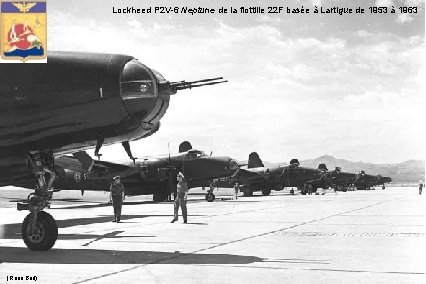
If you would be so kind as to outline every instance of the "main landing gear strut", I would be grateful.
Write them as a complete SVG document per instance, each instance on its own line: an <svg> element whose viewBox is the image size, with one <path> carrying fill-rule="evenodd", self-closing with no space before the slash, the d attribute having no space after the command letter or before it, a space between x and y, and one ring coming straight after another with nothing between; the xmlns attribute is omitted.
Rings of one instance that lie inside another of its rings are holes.
<svg viewBox="0 0 426 284"><path fill-rule="evenodd" d="M53 154L49 152L50 153L42 153L28 154L28 161L30 167L37 179L37 185L35 191L29 195L27 201L17 204L17 208L19 211L24 210L29 210L30 212L23 221L21 231L23 240L27 247L31 250L39 251L48 250L54 246L58 236L58 227L53 217L49 213L42 211L47 207L49 209L53 191L52 186L55 179L55 174L53 168ZM49 179L46 181L46 176Z"/></svg>

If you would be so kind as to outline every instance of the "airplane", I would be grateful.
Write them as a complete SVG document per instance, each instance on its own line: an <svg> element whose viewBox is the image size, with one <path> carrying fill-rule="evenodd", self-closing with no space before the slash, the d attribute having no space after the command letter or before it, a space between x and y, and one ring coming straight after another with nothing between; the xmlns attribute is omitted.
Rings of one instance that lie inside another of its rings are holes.
<svg viewBox="0 0 426 284"><path fill-rule="evenodd" d="M297 187L298 190L300 190L302 195L305 195L309 193L316 193L318 188L322 188L325 189L329 187L330 181L329 175L327 173L328 169L324 163L320 163L317 169L313 168L306 167L302 167L297 159L292 159L289 166L286 167L283 174L284 183L285 187ZM294 194L294 191L291 190L291 193Z"/></svg>
<svg viewBox="0 0 426 284"><path fill-rule="evenodd" d="M328 180L328 187L332 188L336 191L340 191L347 192L349 188L353 187L353 183L355 182L356 178L356 174L342 171L340 167L335 167L335 169L327 172Z"/></svg>
<svg viewBox="0 0 426 284"><path fill-rule="evenodd" d="M22 222L22 237L27 247L32 250L49 250L57 240L58 231L56 222L52 216L43 210L50 205L52 194L51 188L56 176L54 158L69 153L74 153L95 147L95 156L101 157L99 151L102 145L121 143L130 158L135 161L132 155L129 142L147 137L158 131L161 119L169 106L170 96L181 90L227 82L219 78L208 79L190 82L183 81L169 82L158 72L148 67L131 56L115 54L104 54L69 52L49 52L48 64L0 64L0 131L0 186L19 185L22 179L32 176L36 189L28 197L28 202L17 203L17 209L31 211Z"/></svg>
<svg viewBox="0 0 426 284"><path fill-rule="evenodd" d="M330 187L334 188L337 191L341 191L346 192L350 188L356 188L357 190L361 190L370 189L371 186L378 185L382 185L382 189L385 189L385 183L390 183L393 179L390 177L383 177L380 175L375 176L366 174L364 171L360 171L358 174L345 172L341 171L341 167L336 167L335 170L328 172L331 179L330 183Z"/></svg>
<svg viewBox="0 0 426 284"><path fill-rule="evenodd" d="M353 184L356 188L358 190L368 190L372 187L376 185L382 185L382 189L385 189L385 183L389 183L393 180L392 179L391 177L382 177L381 175L377 175L377 176L366 174L362 169L358 175L357 173L356 178Z"/></svg>
<svg viewBox="0 0 426 284"><path fill-rule="evenodd" d="M256 152L252 152L249 156L247 167L246 169L240 167L239 171L235 174L231 176L219 178L214 180L213 183L204 183L202 187L210 186L209 193L212 192L214 187L219 188L221 187L226 188L230 188L234 187L235 183L238 183L241 192L243 192L244 196L252 196L254 191L262 191L263 195L269 195L272 190L282 190L281 179L282 167L266 168L263 164L259 156ZM206 200L210 202L214 200L209 199L206 195Z"/></svg>
<svg viewBox="0 0 426 284"><path fill-rule="evenodd" d="M125 187L125 194L128 196L153 194L153 201L165 201L170 194L176 192L176 176L180 170L184 175L189 188L200 187L205 180L211 181L217 178L231 176L239 170L238 163L229 157L223 156L208 156L203 151L195 150L187 140L180 144L178 154L172 154L149 157L135 163L130 162L126 163L114 163L103 161L94 161L90 172L78 169L78 167L73 170L65 168L66 173L65 178L60 181L55 187L65 190L81 190L82 194L87 190L108 191L111 181L114 176L120 176L121 182ZM61 157L57 159L67 158L71 161L61 161L66 164L71 164L73 157Z"/></svg>
<svg viewBox="0 0 426 284"><path fill-rule="evenodd" d="M309 189L314 193L319 187L323 187L327 186L327 169L325 164L320 164L318 169L309 168L305 167L301 167L297 159L292 159L289 166L281 166L269 168L265 167L257 152L252 152L249 156L247 169L240 168L239 172L231 178L227 178L216 180L214 186L218 187L233 187L235 183L238 183L244 196L252 196L254 191L260 191L266 196L270 194L272 190L280 191L284 189L284 187L296 187L301 191L302 195L306 195ZM292 189L292 194L295 194Z"/></svg>
<svg viewBox="0 0 426 284"><path fill-rule="evenodd" d="M384 177L380 175L378 175L377 178L376 184L374 185L382 185L382 189L385 189L385 183L390 183L392 182L392 178L390 177Z"/></svg>

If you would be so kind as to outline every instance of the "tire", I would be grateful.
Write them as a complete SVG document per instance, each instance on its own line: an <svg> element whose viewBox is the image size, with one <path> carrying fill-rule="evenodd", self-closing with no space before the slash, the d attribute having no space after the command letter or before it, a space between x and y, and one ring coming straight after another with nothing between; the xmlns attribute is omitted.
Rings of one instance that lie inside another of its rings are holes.
<svg viewBox="0 0 426 284"><path fill-rule="evenodd" d="M243 191L243 195L246 197L254 196L253 195L253 191L250 189L244 189Z"/></svg>
<svg viewBox="0 0 426 284"><path fill-rule="evenodd" d="M213 193L210 193L206 194L206 200L209 202L213 202L215 199L215 195Z"/></svg>
<svg viewBox="0 0 426 284"><path fill-rule="evenodd" d="M271 189L262 189L262 194L265 196L269 196L271 193Z"/></svg>
<svg viewBox="0 0 426 284"><path fill-rule="evenodd" d="M37 231L35 234L31 234L30 229L30 221L31 213L26 216L22 224L21 229L22 238L27 247L31 250L36 251L45 251L51 249L55 243L57 239L58 235L58 228L56 223L54 219L51 215L43 211L37 213L36 230Z"/></svg>
<svg viewBox="0 0 426 284"><path fill-rule="evenodd" d="M167 194L164 192L160 192L158 193L154 193L153 196L153 201L156 202L161 202L166 201L167 197Z"/></svg>
<svg viewBox="0 0 426 284"><path fill-rule="evenodd" d="M342 191L345 192L349 191L348 190L347 187L343 187Z"/></svg>

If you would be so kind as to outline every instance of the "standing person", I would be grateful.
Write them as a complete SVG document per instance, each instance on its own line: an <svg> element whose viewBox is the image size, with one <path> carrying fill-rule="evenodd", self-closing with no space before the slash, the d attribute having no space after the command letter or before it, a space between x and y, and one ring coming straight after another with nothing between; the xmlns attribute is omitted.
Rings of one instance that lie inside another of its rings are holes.
<svg viewBox="0 0 426 284"><path fill-rule="evenodd" d="M421 179L419 182L419 192L420 196L422 193L422 189L424 186L423 182L422 181Z"/></svg>
<svg viewBox="0 0 426 284"><path fill-rule="evenodd" d="M235 199L238 199L239 185L238 183L235 183L234 188L234 195Z"/></svg>
<svg viewBox="0 0 426 284"><path fill-rule="evenodd" d="M184 223L187 223L187 207L186 207L188 191L189 191L187 183L184 176L180 171L177 176L177 195L175 199L174 206L174 217L171 223L173 223L178 220L178 214L179 206L181 206L182 214L184 221Z"/></svg>
<svg viewBox="0 0 426 284"><path fill-rule="evenodd" d="M120 222L121 217L122 203L125 197L125 189L123 184L121 184L119 175L113 178L113 181L110 187L110 199L112 202L113 207L114 211L114 218L113 222Z"/></svg>
<svg viewBox="0 0 426 284"><path fill-rule="evenodd" d="M312 193L312 186L313 185L309 184L308 183L307 190L308 195L311 195Z"/></svg>

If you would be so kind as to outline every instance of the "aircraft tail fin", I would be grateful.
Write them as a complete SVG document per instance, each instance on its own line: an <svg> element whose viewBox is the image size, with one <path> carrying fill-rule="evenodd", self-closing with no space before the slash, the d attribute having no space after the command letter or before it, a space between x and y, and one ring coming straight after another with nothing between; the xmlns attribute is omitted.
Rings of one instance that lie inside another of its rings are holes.
<svg viewBox="0 0 426 284"><path fill-rule="evenodd" d="M192 147L191 143L187 141L183 141L179 146L179 153L184 152L186 152L192 149Z"/></svg>
<svg viewBox="0 0 426 284"><path fill-rule="evenodd" d="M248 168L264 167L264 165L262 161L257 153L258 152L251 152L248 159Z"/></svg>
<svg viewBox="0 0 426 284"><path fill-rule="evenodd" d="M328 171L328 170L325 163L320 163L318 166L318 170L323 171Z"/></svg>
<svg viewBox="0 0 426 284"><path fill-rule="evenodd" d="M73 157L77 159L82 165L82 171L85 172L90 172L93 166L94 162L94 160L84 151L78 151L80 152L73 153Z"/></svg>

